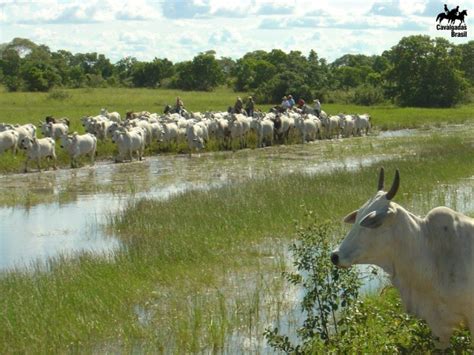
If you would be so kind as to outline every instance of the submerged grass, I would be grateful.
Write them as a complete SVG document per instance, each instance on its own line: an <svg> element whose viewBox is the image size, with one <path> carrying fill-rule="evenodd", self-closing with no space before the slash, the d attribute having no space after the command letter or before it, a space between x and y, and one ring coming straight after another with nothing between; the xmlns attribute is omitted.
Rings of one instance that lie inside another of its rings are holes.
<svg viewBox="0 0 474 355"><path fill-rule="evenodd" d="M32 269L4 271L0 278L0 353L36 351L41 352L85 351L106 352L127 350L181 352L219 351L226 348L229 333L240 327L252 329L259 320L263 295L261 285L233 278L235 272L263 270L256 275L273 275L285 266L281 255L265 266L261 263L265 256L273 256L283 249L277 242L291 239L295 230L294 225L327 220L338 221L348 212L356 208L376 191L377 168L366 167L356 171L339 170L313 177L301 174L277 175L206 191L194 191L180 194L167 201L144 199L129 203L120 214L110 217L110 228L122 239L123 249L102 259L85 253L80 256L55 258ZM469 134L456 137L435 136L426 140L415 155L383 162L387 172L400 168L402 182L397 202L406 203L419 193L430 190L440 182L448 182L472 175L474 166L473 139ZM270 240L270 248L262 251L261 244ZM277 289L270 287L266 294L277 293ZM235 288L242 292L235 298ZM309 210L311 221L305 220ZM427 211L412 211L419 214Z"/></svg>

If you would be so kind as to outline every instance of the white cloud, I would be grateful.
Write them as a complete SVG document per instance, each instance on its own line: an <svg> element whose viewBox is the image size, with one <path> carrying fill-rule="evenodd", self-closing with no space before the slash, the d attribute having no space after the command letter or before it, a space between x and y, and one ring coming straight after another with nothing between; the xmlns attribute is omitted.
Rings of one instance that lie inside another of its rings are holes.
<svg viewBox="0 0 474 355"><path fill-rule="evenodd" d="M239 33L228 29L224 29L212 33L209 38L208 43L211 45L221 45L226 44L239 43L242 39L242 38Z"/></svg>

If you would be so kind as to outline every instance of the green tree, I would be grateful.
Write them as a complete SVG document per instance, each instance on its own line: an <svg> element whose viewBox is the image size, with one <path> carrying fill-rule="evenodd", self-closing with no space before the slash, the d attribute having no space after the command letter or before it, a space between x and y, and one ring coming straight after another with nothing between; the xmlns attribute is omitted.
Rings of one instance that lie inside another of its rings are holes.
<svg viewBox="0 0 474 355"><path fill-rule="evenodd" d="M432 39L428 36L418 36L404 37L388 54L391 66L385 77L391 86L391 91L401 106L446 107L455 105L462 99L466 83L458 69L461 59L453 44L442 38Z"/></svg>
<svg viewBox="0 0 474 355"><path fill-rule="evenodd" d="M459 45L461 60L459 68L461 70L464 72L466 78L473 87L474 85L474 41L469 41L468 43Z"/></svg>
<svg viewBox="0 0 474 355"><path fill-rule="evenodd" d="M223 83L225 78L221 68L213 53L201 53L192 59L194 61L179 63L176 68L177 76L176 83L177 87L186 90L210 91L217 87L218 85Z"/></svg>

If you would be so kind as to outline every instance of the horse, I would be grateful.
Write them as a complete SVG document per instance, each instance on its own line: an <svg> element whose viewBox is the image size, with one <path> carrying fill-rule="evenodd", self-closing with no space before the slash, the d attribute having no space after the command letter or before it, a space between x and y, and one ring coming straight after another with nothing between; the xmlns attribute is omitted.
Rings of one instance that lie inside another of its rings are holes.
<svg viewBox="0 0 474 355"><path fill-rule="evenodd" d="M455 17L451 19L448 21L448 25L450 23L455 24L456 19L457 20L460 20L460 25L464 23L465 25L464 17L467 16L467 10L463 10L462 12L459 12L459 14L454 16Z"/></svg>
<svg viewBox="0 0 474 355"><path fill-rule="evenodd" d="M448 20L448 24L456 19L456 15L458 11L459 7L458 5L456 8L449 11L448 12L447 14L444 12L438 14L436 20L436 21L440 23L445 19L446 19ZM446 12L447 8L445 5L445 10Z"/></svg>

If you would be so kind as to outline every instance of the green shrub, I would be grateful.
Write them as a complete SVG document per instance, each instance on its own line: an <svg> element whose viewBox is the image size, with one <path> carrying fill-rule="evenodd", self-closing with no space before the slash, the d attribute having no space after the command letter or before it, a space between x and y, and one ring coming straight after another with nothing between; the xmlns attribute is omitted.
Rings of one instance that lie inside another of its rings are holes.
<svg viewBox="0 0 474 355"><path fill-rule="evenodd" d="M73 96L68 91L57 89L52 89L47 96L48 99L53 100L63 101L67 99L69 99Z"/></svg>
<svg viewBox="0 0 474 355"><path fill-rule="evenodd" d="M369 106L381 103L384 101L383 93L381 88L366 84L359 86L355 89L353 99L353 103L359 105Z"/></svg>

